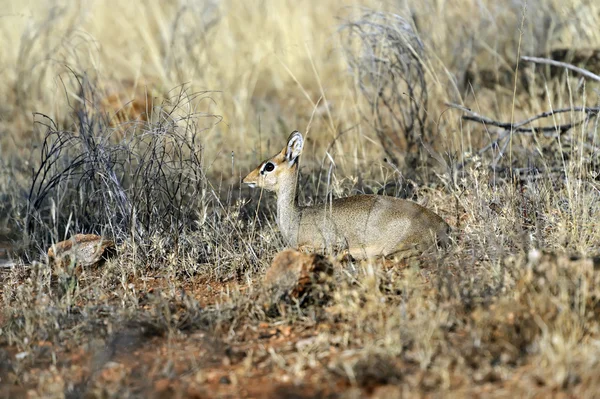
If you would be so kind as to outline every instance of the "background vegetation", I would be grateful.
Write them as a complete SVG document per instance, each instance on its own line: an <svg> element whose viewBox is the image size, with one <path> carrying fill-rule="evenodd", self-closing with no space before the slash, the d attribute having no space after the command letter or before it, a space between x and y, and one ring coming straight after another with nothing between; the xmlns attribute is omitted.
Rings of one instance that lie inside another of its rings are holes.
<svg viewBox="0 0 600 399"><path fill-rule="evenodd" d="M0 316L0 391L3 395L135 397L159 394L202 397L381 397L492 394L593 396L598 389L599 333L598 249L599 181L598 82L569 70L521 61L520 56L547 56L600 74L600 5L594 0L340 2L336 1L133 1L126 2L6 1L0 12L0 94L0 229L18 263L0 272L2 305ZM410 198L440 213L455 229L452 248L400 263L387 261L335 264L331 283L305 298L264 306L262 278L274 255L285 247L274 223L274 197L241 187L241 178L267 156L279 151L291 130L305 131L307 142L302 160L300 202L307 204L365 191ZM76 233L99 233L117 242L119 255L99 268L52 270L44 255L49 246Z"/></svg>

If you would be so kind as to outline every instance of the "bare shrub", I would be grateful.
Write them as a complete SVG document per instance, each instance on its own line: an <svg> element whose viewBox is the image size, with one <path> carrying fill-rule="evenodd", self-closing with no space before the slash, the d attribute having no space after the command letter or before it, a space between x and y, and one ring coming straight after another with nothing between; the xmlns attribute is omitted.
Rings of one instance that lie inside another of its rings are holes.
<svg viewBox="0 0 600 399"><path fill-rule="evenodd" d="M415 170L417 158L415 154L421 140L429 141L426 125L428 95L424 63L424 47L411 22L399 15L368 10L364 10L359 18L345 22L341 28L342 38L349 66L370 109L362 114L374 129L387 155L394 164L399 165L400 153L407 152L404 161L407 171Z"/></svg>
<svg viewBox="0 0 600 399"><path fill-rule="evenodd" d="M189 93L182 86L172 97L154 110L155 120L151 122L129 122L114 128L91 105L86 103L76 111L75 122L77 128L71 131L61 130L54 121L45 115L36 114L36 127L46 130L40 150L39 166L34 170L28 195L23 228L29 241L45 246L70 232L106 232L120 242L129 237L139 244L148 243L151 236L157 234L176 246L181 233L186 229L193 227L193 221L206 204L207 183L204 175L202 145L202 134L220 120L219 116L193 111L192 102L197 106L211 99L209 92ZM79 81L82 86L90 84L83 79ZM118 140L113 138L118 131Z"/></svg>

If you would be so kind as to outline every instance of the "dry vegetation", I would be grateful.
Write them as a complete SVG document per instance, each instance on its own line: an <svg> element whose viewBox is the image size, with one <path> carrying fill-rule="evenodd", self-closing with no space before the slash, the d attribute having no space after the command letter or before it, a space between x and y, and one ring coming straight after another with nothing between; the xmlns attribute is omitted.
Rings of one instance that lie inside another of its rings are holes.
<svg viewBox="0 0 600 399"><path fill-rule="evenodd" d="M600 6L596 0L439 1L363 2L266 0L258 3L226 0L130 2L10 1L0 10L0 95L0 243L10 240L15 266L0 270L0 395L7 397L324 397L333 398L439 396L598 397L600 363L600 181L599 82L565 69L518 61L520 56L552 57L600 75ZM400 196L426 204L455 227L452 248L405 261L335 262L331 276L319 288L266 307L262 279L274 255L285 248L274 221L274 198L240 187L241 177L265 156L274 153L294 128L307 133L300 201L306 204L364 191ZM98 267L52 269L44 254L49 246L76 233L97 233L117 242L117 256Z"/></svg>

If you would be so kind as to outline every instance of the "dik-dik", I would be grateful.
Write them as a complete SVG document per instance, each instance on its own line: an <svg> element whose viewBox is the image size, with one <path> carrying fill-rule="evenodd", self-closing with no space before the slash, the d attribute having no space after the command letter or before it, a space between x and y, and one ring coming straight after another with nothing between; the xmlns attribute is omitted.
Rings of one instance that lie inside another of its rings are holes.
<svg viewBox="0 0 600 399"><path fill-rule="evenodd" d="M446 241L450 229L447 223L435 213L414 202L393 197L376 195L357 195L344 198L335 199L324 204L305 207L299 206L296 193L299 169L299 161L304 142L303 137L297 130L289 136L287 144L278 154L264 161L244 178L243 182L253 187L259 187L277 194L277 223L282 234L290 246L308 250L329 252L336 251L349 253L355 259L394 255L402 256L421 252L437 241Z"/></svg>

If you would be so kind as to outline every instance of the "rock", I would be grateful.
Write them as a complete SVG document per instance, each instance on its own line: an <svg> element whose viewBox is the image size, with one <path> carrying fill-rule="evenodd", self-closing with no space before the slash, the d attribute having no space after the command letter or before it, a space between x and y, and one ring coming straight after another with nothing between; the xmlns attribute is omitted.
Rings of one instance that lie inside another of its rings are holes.
<svg viewBox="0 0 600 399"><path fill-rule="evenodd" d="M63 266L74 265L85 267L97 265L115 253L115 245L113 241L107 240L100 236L92 234L77 234L68 240L57 243L48 249L48 261L51 266L59 265Z"/></svg>
<svg viewBox="0 0 600 399"><path fill-rule="evenodd" d="M269 294L271 303L276 302L284 298L299 298L305 295L308 291L316 286L326 283L327 277L331 275L333 271L333 266L324 256L317 254L307 254L291 249L287 249L277 254L273 260L270 267L267 271L263 280L264 286Z"/></svg>

